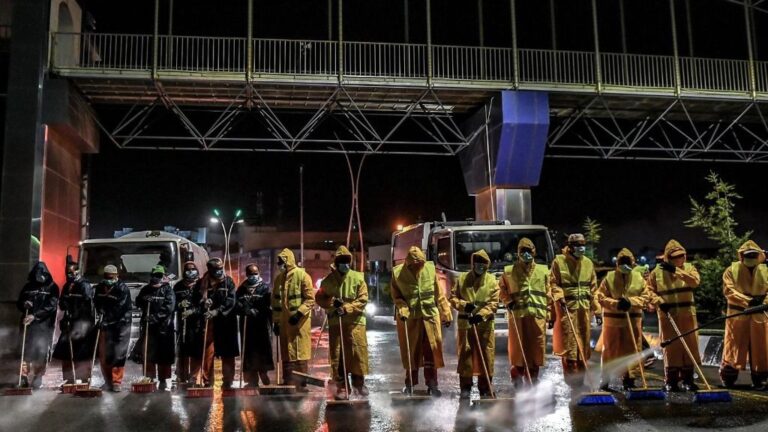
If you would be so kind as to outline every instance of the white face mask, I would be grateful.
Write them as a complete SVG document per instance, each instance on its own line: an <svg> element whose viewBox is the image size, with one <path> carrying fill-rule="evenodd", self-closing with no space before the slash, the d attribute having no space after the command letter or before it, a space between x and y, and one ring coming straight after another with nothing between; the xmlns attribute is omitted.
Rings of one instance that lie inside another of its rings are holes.
<svg viewBox="0 0 768 432"><path fill-rule="evenodd" d="M632 269L631 265L623 264L619 267L619 269L623 274L627 274L631 273Z"/></svg>
<svg viewBox="0 0 768 432"><path fill-rule="evenodd" d="M586 246L574 246L576 247L572 247L572 252L573 256L577 258L581 258L584 254L586 250Z"/></svg>

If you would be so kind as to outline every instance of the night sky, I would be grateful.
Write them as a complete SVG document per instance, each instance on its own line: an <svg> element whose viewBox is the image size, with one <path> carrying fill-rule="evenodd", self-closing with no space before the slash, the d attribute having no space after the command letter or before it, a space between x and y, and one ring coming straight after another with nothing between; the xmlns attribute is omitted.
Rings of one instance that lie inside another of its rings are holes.
<svg viewBox="0 0 768 432"><path fill-rule="evenodd" d="M307 230L346 230L350 200L349 175L342 155L303 155L119 150L103 138L100 154L91 156L91 237L108 236L119 227L158 228L168 224L187 229L205 225L214 206L227 212L242 207L250 223L276 225L285 230L298 229L299 164L305 165L305 221ZM744 197L737 205L737 216L744 229L754 229L756 241L768 247L768 230L761 225L766 211L764 165L564 160L545 159L540 185L533 188L533 221L566 232L576 230L587 215L605 225L603 251L623 246L661 248L669 237L676 237L690 247L709 247L698 231L684 228L682 221L689 216L689 196L702 197L708 188L704 176L712 169L734 184ZM439 219L442 211L452 220L474 216L473 198L467 196L457 157L372 156L366 160L360 187L362 220L365 230L382 237L400 223ZM744 59L743 10L722 0L696 0L693 12L695 55ZM322 38L327 36L325 1L284 0L273 2L256 1L255 37ZM209 2L194 0L175 0L174 34L245 36L245 0ZM345 0L345 35L348 40L403 41L402 2L391 0ZM629 52L670 55L669 10L667 0L627 0ZM99 32L152 33L152 0L123 3L89 0L81 2L94 15ZM476 4L473 0L433 1L435 43L477 45ZM558 49L588 50L592 49L589 0L557 2ZM521 48L551 48L547 2L540 0L518 0ZM509 46L508 0L486 0L486 46ZM599 1L602 50L620 52L616 2ZM423 42L423 0L410 0L412 42ZM683 1L677 2L682 55L686 50ZM768 15L757 14L758 41L768 28ZM263 215L258 215L257 196L262 193ZM168 18L163 10L161 34ZM767 47L758 45L759 58Z"/></svg>

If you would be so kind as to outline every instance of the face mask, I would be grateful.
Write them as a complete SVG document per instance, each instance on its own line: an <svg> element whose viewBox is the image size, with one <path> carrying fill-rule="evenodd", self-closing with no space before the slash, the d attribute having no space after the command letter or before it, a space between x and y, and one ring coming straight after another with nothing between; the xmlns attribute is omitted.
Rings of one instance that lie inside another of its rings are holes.
<svg viewBox="0 0 768 432"><path fill-rule="evenodd" d="M68 273L67 276L67 281L72 282L76 281L78 278L78 277L77 273Z"/></svg>
<svg viewBox="0 0 768 432"><path fill-rule="evenodd" d="M477 275L481 275L486 272L487 268L487 264L481 263L477 263L473 265L473 270Z"/></svg>
<svg viewBox="0 0 768 432"><path fill-rule="evenodd" d="M46 277L45 273L41 271L37 271L35 274L35 281L39 283L43 283L46 281Z"/></svg>
<svg viewBox="0 0 768 432"><path fill-rule="evenodd" d="M192 281L197 279L199 274L197 270L186 270L184 274L185 275L185 279Z"/></svg>
<svg viewBox="0 0 768 432"><path fill-rule="evenodd" d="M757 266L759 262L758 258L744 258L743 261L744 265L748 267L749 268L753 268Z"/></svg>
<svg viewBox="0 0 768 432"><path fill-rule="evenodd" d="M581 258L584 254L586 250L586 246L576 246L572 248L572 252L573 256L577 258Z"/></svg>
<svg viewBox="0 0 768 432"><path fill-rule="evenodd" d="M534 258L532 254L529 252L524 252L521 256L522 261L526 263L528 263L532 262Z"/></svg>
<svg viewBox="0 0 768 432"><path fill-rule="evenodd" d="M215 278L220 280L224 278L225 274L225 273L223 269L217 269L212 272L214 279Z"/></svg>
<svg viewBox="0 0 768 432"><path fill-rule="evenodd" d="M336 265L336 266L339 273L344 274L348 273L350 270L350 264L346 263L340 263Z"/></svg>
<svg viewBox="0 0 768 432"><path fill-rule="evenodd" d="M631 265L623 264L619 267L619 269L623 274L627 274L631 273L632 269Z"/></svg>
<svg viewBox="0 0 768 432"><path fill-rule="evenodd" d="M278 266L279 270L284 271L286 270L286 264L281 262L282 263L278 263Z"/></svg>
<svg viewBox="0 0 768 432"><path fill-rule="evenodd" d="M257 275L249 275L247 278L247 280L249 285L256 285L262 282L262 279L260 275L256 274Z"/></svg>
<svg viewBox="0 0 768 432"><path fill-rule="evenodd" d="M116 284L117 283L117 279L105 279L101 282L105 285L109 287L110 287Z"/></svg>
<svg viewBox="0 0 768 432"><path fill-rule="evenodd" d="M162 282L163 277L161 276L152 276L150 279L150 285L157 286L161 284Z"/></svg>

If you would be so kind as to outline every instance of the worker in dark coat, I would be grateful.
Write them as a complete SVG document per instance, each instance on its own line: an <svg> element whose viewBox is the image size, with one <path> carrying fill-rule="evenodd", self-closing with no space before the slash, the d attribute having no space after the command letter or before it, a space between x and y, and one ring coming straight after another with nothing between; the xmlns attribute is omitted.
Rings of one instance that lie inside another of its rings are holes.
<svg viewBox="0 0 768 432"><path fill-rule="evenodd" d="M186 311L192 308L192 298L199 280L199 270L194 262L190 261L184 264L183 279L174 285L176 317L176 336L178 357L176 371L176 379L178 384L187 384L196 377L192 372L192 364L191 359L200 357L202 348L195 343L197 338L201 338L202 323L198 316L185 315Z"/></svg>
<svg viewBox="0 0 768 432"><path fill-rule="evenodd" d="M28 280L20 292L17 303L18 310L23 313L21 327L22 334L26 328L26 337L22 370L22 386L31 386L38 390L42 385L42 380L45 372L54 329L59 293L59 288L53 280L45 263L40 261L33 266L28 276Z"/></svg>
<svg viewBox="0 0 768 432"><path fill-rule="evenodd" d="M222 388L226 389L231 388L235 371L235 358L240 354L239 349L237 316L234 312L236 300L236 288L233 279L225 274L223 261L217 257L208 261L206 274L202 278L193 298L194 313L205 320L204 325L208 327L205 341L205 355L203 373L203 380L206 387L213 381L213 357L220 357L222 362L222 371L223 379ZM200 334L199 344L201 355L203 344L202 337L206 332Z"/></svg>
<svg viewBox="0 0 768 432"><path fill-rule="evenodd" d="M142 288L136 300L136 305L142 312L142 320L141 337L147 340L139 340L145 344L142 348L146 347L147 359L143 361L146 368L144 377L157 378L159 382L158 391L164 391L167 387L167 379L171 378L171 372L175 357L174 323L175 297L173 289L165 276L165 268L161 265L157 265L151 271L150 282Z"/></svg>
<svg viewBox="0 0 768 432"><path fill-rule="evenodd" d="M271 300L270 286L262 280L258 266L251 264L246 267L246 280L241 284L236 293L237 301L236 311L240 318L240 335L244 340L241 357L244 382L250 387L257 387L260 379L262 384L269 385L270 381L267 372L274 369L271 346L272 340L272 314L270 306Z"/></svg>
<svg viewBox="0 0 768 432"><path fill-rule="evenodd" d="M76 264L67 264L66 273L67 280L62 289L62 293L57 306L62 312L62 318L59 322L60 335L52 357L61 361L62 373L66 384L75 384L77 379L83 382L89 382L91 374L91 362L96 342L95 338L96 334L93 302L94 292L92 285L81 275Z"/></svg>

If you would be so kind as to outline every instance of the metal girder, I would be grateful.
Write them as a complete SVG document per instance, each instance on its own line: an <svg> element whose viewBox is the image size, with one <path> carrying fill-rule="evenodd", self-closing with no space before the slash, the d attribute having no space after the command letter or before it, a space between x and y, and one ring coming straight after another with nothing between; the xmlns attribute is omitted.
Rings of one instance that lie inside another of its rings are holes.
<svg viewBox="0 0 768 432"><path fill-rule="evenodd" d="M768 104L756 102L745 103L728 117L710 121L702 121L690 112L687 101L680 99L671 99L663 110L649 113L642 119L629 119L616 116L608 104L599 95L567 116L553 118L552 131L549 136L547 156L555 158L590 158L610 160L620 159L737 162L768 162L768 123L765 112Z"/></svg>
<svg viewBox="0 0 768 432"><path fill-rule="evenodd" d="M367 110L343 84L335 88L319 106L310 110L276 109L267 102L256 85L246 83L225 107L197 107L179 104L157 81L154 86L159 96L146 105L112 105L94 108L100 113L97 123L110 140L122 149L144 149L242 151L441 155L454 155L468 145L469 140L458 126L451 111L431 88L426 88L415 97L402 101L408 108L401 112ZM159 121L170 117L174 122Z"/></svg>

